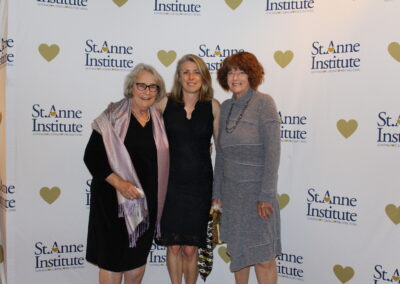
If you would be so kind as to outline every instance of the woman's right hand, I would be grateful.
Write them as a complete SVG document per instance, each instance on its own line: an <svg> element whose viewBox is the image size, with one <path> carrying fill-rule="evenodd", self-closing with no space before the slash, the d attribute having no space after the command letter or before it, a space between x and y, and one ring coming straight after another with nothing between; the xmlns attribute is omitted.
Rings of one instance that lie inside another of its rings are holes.
<svg viewBox="0 0 400 284"><path fill-rule="evenodd" d="M106 181L112 185L117 191L121 193L123 197L129 200L137 199L143 197L141 192L131 183L127 181L126 181L117 175L113 173L106 178Z"/></svg>
<svg viewBox="0 0 400 284"><path fill-rule="evenodd" d="M212 208L217 209L215 208L219 208L217 210L221 211L222 213L222 203L221 199L217 198L213 198L215 199L212 199Z"/></svg>
<svg viewBox="0 0 400 284"><path fill-rule="evenodd" d="M142 196L141 194L135 186L131 183L126 181L123 181L119 183L118 184L115 188L127 199L131 200L141 198Z"/></svg>

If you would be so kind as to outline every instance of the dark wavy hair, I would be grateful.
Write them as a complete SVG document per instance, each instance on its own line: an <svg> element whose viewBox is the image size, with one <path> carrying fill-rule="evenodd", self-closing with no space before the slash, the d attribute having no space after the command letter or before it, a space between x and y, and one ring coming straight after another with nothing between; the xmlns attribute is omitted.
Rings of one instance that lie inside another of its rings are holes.
<svg viewBox="0 0 400 284"><path fill-rule="evenodd" d="M256 90L263 80L264 74L264 70L262 66L254 54L248 52L242 51L244 52L239 52L225 58L217 72L217 79L222 88L227 91L229 90L227 79L228 72L235 69L239 69L245 72L248 76L249 84L252 89Z"/></svg>

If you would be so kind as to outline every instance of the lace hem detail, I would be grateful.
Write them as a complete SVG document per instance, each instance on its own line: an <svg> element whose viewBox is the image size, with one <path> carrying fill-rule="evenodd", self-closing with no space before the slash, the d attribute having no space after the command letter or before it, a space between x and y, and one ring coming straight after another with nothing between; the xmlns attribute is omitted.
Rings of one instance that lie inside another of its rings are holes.
<svg viewBox="0 0 400 284"><path fill-rule="evenodd" d="M161 238L157 239L156 242L158 245L167 246L175 245L179 245L183 246L184 245L188 246L205 247L206 245L206 236L202 237L196 236L187 235L176 233L163 233L162 231L162 235Z"/></svg>

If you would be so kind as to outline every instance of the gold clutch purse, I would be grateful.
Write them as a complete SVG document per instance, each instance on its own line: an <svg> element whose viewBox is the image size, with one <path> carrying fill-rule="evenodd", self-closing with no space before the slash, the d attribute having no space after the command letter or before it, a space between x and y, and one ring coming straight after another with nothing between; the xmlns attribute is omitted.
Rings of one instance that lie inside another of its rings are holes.
<svg viewBox="0 0 400 284"><path fill-rule="evenodd" d="M216 245L221 244L223 243L221 239L220 238L220 227L221 211L219 210L215 210L212 208L211 207L210 214L212 218L211 226L212 234L212 246L214 249Z"/></svg>

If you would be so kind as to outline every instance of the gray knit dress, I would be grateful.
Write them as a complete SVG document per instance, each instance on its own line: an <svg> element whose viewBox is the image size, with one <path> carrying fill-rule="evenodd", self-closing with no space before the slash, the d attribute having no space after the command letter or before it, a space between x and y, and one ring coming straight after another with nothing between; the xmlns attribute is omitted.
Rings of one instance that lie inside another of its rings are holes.
<svg viewBox="0 0 400 284"><path fill-rule="evenodd" d="M217 146L213 192L213 198L220 198L222 202L221 239L227 243L227 250L231 258L230 271L237 271L247 266L271 260L281 253L280 230L280 213L276 196L277 192L277 183L280 154L280 124L276 106L271 96L250 89L238 99L232 98L227 100L222 104L219 128L219 135ZM273 204L274 211L268 220L263 220L258 216L257 207L257 201L269 202ZM239 120L241 112L243 117Z"/></svg>

